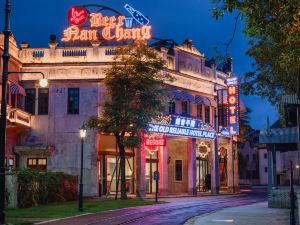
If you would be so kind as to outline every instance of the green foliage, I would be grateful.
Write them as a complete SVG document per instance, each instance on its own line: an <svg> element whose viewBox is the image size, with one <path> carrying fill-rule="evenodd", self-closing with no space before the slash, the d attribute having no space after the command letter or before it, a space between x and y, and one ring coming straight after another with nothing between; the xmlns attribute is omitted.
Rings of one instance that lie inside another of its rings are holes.
<svg viewBox="0 0 300 225"><path fill-rule="evenodd" d="M300 65L300 0L234 0L230 1L224 0L211 0L216 6L213 11L213 16L217 19L223 16L226 12L233 13L236 11L240 11L244 25L244 33L249 39L249 43L250 47L246 53L255 59L254 70L245 74L245 78L242 85L242 90L245 95L254 94L265 97L273 104L277 104L282 94L296 93L298 72Z"/></svg>
<svg viewBox="0 0 300 225"><path fill-rule="evenodd" d="M238 142L242 142L247 140L246 134L253 130L251 126L250 125L250 118L249 114L253 111L249 108L246 108L246 112L241 113L239 120L240 133L238 137Z"/></svg>
<svg viewBox="0 0 300 225"><path fill-rule="evenodd" d="M22 208L23 207L29 207L52 202L68 201L76 199L77 195L77 177L56 172L46 172L37 170L27 169L22 169L14 171L17 175L18 181L18 206Z"/></svg>
<svg viewBox="0 0 300 225"><path fill-rule="evenodd" d="M7 188L5 188L5 201L7 206L9 204L9 200L10 194Z"/></svg>

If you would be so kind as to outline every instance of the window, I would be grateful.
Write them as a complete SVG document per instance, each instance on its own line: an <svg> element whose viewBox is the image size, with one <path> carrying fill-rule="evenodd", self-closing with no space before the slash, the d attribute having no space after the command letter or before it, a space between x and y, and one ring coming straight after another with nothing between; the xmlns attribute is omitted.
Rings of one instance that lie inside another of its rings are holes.
<svg viewBox="0 0 300 225"><path fill-rule="evenodd" d="M26 96L25 97L25 111L33 115L35 115L35 103L36 93L36 89L32 88L30 89L25 89Z"/></svg>
<svg viewBox="0 0 300 225"><path fill-rule="evenodd" d="M41 115L47 115L48 113L48 105L49 93L49 89L47 88L41 88L40 90L39 88L38 103L38 114Z"/></svg>
<svg viewBox="0 0 300 225"><path fill-rule="evenodd" d="M202 105L197 105L197 117L202 120L203 119L202 116Z"/></svg>
<svg viewBox="0 0 300 225"><path fill-rule="evenodd" d="M264 153L264 159L267 159L267 153Z"/></svg>
<svg viewBox="0 0 300 225"><path fill-rule="evenodd" d="M190 106L188 101L183 101L182 104L182 115L189 115L190 111L189 106Z"/></svg>
<svg viewBox="0 0 300 225"><path fill-rule="evenodd" d="M252 155L253 161L256 161L256 155L254 154Z"/></svg>
<svg viewBox="0 0 300 225"><path fill-rule="evenodd" d="M268 168L266 167L264 167L265 174L266 173L268 172Z"/></svg>
<svg viewBox="0 0 300 225"><path fill-rule="evenodd" d="M27 168L34 169L46 170L47 168L47 158L28 158L27 161Z"/></svg>
<svg viewBox="0 0 300 225"><path fill-rule="evenodd" d="M210 123L211 122L210 119L210 107L209 106L205 106L205 123Z"/></svg>
<svg viewBox="0 0 300 225"><path fill-rule="evenodd" d="M249 161L249 156L250 155L246 154L246 160Z"/></svg>
<svg viewBox="0 0 300 225"><path fill-rule="evenodd" d="M68 114L79 114L79 88L69 88L68 91Z"/></svg>
<svg viewBox="0 0 300 225"><path fill-rule="evenodd" d="M227 119L226 110L226 106L219 105L218 108L218 122L219 126L226 127L227 127Z"/></svg>
<svg viewBox="0 0 300 225"><path fill-rule="evenodd" d="M182 160L175 160L175 181L182 181L182 168L183 170L182 164Z"/></svg>
<svg viewBox="0 0 300 225"><path fill-rule="evenodd" d="M169 104L169 114L175 114L176 112L176 105L175 101L170 101Z"/></svg>

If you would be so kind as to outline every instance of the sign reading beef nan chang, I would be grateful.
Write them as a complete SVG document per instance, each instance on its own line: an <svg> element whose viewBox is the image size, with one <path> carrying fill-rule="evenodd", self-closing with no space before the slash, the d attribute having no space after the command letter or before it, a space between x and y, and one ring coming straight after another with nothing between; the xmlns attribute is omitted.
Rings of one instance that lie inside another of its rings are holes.
<svg viewBox="0 0 300 225"><path fill-rule="evenodd" d="M64 42L71 42L86 41L95 42L100 40L113 41L136 40L147 40L151 39L151 26L147 25L133 26L132 21L133 18L129 18L122 15L112 16L107 16L100 13L90 13L83 7L79 6L75 6L69 10L68 15L68 21L73 25L64 30L63 36L61 40ZM131 9L132 13L137 10ZM88 26L84 25L88 22Z"/></svg>
<svg viewBox="0 0 300 225"><path fill-rule="evenodd" d="M168 134L170 135L183 136L196 138L215 139L216 137L216 132L211 130L202 130L193 128L185 127L179 127L170 125L162 124L158 124L148 123L148 125L147 132L154 133Z"/></svg>

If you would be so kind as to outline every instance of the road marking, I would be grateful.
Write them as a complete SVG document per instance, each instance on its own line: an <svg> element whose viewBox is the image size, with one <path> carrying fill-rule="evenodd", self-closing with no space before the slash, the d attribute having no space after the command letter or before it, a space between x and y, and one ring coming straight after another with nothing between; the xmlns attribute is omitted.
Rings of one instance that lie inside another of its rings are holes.
<svg viewBox="0 0 300 225"><path fill-rule="evenodd" d="M234 223L234 219L212 219L212 222L219 222L230 223Z"/></svg>

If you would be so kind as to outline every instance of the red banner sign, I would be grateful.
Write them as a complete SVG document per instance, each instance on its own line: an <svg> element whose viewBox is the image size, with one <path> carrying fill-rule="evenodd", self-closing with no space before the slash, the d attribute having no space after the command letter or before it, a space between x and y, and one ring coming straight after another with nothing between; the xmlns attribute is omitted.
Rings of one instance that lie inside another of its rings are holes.
<svg viewBox="0 0 300 225"><path fill-rule="evenodd" d="M145 145L148 146L165 146L166 144L166 139L164 138L154 138L156 139L152 138L148 139L149 138L145 139Z"/></svg>

